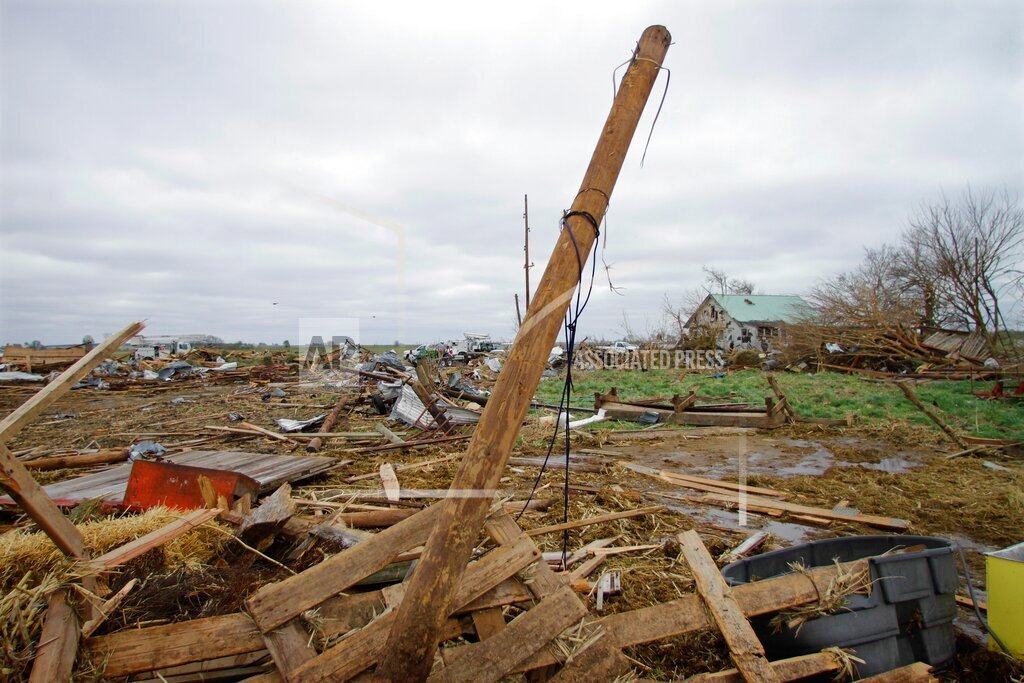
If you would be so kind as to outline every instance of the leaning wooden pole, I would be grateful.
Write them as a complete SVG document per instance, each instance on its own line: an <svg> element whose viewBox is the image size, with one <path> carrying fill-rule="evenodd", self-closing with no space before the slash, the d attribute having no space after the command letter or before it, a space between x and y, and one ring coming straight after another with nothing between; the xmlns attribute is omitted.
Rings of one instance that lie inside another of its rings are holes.
<svg viewBox="0 0 1024 683"><path fill-rule="evenodd" d="M600 225L628 149L672 38L666 28L654 25L644 31L620 87L567 220L568 228L561 232L549 262L461 464L399 608L386 647L387 654L375 672L374 680L391 681L424 680L430 672L441 629L449 612L450 601L466 567L546 362L581 274L597 236L595 225Z"/></svg>

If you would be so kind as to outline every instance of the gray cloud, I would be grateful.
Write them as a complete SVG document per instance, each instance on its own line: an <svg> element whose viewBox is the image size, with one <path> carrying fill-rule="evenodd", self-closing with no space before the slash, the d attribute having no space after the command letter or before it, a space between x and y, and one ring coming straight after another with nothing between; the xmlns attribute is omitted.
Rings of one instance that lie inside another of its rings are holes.
<svg viewBox="0 0 1024 683"><path fill-rule="evenodd" d="M530 193L535 285L557 235L559 214L573 199L611 100L611 73L647 24L664 23L676 38L667 61L673 80L644 169L638 163L654 107L649 107L612 200L605 255L624 297L609 292L601 270L580 333L605 338L617 335L625 309L633 322L657 320L663 295L679 296L699 283L705 262L754 280L767 292L804 292L822 277L856 264L864 248L895 238L919 203L967 184L1024 190L1022 8L1014 2L558 3L491 7L477 3L398 7L348 3L3 2L0 8L0 341L67 342L117 329L132 318L146 317L153 333L206 332L232 340L295 340L300 317L356 316L367 342L429 340L470 330L512 336L514 292L522 289L522 193Z"/></svg>

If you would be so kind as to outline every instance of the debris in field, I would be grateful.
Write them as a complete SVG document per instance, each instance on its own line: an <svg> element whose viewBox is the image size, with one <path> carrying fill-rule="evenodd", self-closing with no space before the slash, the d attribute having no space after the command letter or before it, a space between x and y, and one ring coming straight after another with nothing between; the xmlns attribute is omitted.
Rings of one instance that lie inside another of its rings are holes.
<svg viewBox="0 0 1024 683"><path fill-rule="evenodd" d="M315 427L322 425L327 417L327 412L305 420L299 420L284 418L277 419L276 422L281 431L286 433L303 432Z"/></svg>
<svg viewBox="0 0 1024 683"><path fill-rule="evenodd" d="M2 371L0 374L0 382L41 382L45 379L43 375L18 371Z"/></svg>
<svg viewBox="0 0 1024 683"><path fill-rule="evenodd" d="M166 453L166 449L159 443L151 441L142 441L133 445L129 450L129 459L133 461L144 459L160 459Z"/></svg>

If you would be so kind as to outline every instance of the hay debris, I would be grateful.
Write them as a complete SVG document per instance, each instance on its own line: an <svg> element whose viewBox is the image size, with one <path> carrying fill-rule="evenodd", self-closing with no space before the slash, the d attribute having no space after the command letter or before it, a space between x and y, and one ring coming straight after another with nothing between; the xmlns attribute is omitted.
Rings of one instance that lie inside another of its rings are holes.
<svg viewBox="0 0 1024 683"><path fill-rule="evenodd" d="M835 613L845 608L849 596L856 594L869 594L873 583L869 571L862 569L845 569L836 559L837 572L824 591L819 591L817 602L807 603L779 612L771 619L770 624L776 632L782 631L783 627L794 630L798 633L803 624L812 619ZM790 563L790 568L795 572L805 575L813 582L806 567L799 563Z"/></svg>
<svg viewBox="0 0 1024 683"><path fill-rule="evenodd" d="M5 558L0 570L0 590L8 590L17 585L28 572L41 577L65 562L64 555L43 532L15 529L0 535L0 557ZM95 555L104 553L169 524L183 515L181 511L158 507L136 515L127 515L82 523L78 527L84 538L86 548ZM229 541L226 527L210 522L164 544L162 548L165 564L171 568L188 568L197 569L209 563Z"/></svg>

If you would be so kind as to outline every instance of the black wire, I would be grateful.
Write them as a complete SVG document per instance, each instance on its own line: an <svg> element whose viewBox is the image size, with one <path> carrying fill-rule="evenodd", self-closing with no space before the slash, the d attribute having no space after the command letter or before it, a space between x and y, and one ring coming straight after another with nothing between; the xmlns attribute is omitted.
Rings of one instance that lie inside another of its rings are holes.
<svg viewBox="0 0 1024 683"><path fill-rule="evenodd" d="M576 304L567 311L563 326L565 336L567 369L554 430L543 463L523 508L516 517L517 522L528 508L535 494L553 452L559 431L561 414L566 414L565 445L564 451L565 463L563 498L563 522L568 522L569 492L569 479L570 431L568 427L568 410L571 402L572 384L572 373L577 324L591 297L596 272L597 252L597 243L600 234L596 220L589 212L568 211L563 214L561 222L562 227L567 230L574 247L577 259L579 285L576 290ZM569 216L579 216L585 218L595 228L595 242L592 253L592 271L586 297L582 298L583 261L576 238L568 222ZM562 561L564 566L567 557L568 529L563 530Z"/></svg>

